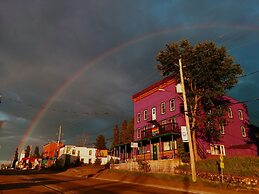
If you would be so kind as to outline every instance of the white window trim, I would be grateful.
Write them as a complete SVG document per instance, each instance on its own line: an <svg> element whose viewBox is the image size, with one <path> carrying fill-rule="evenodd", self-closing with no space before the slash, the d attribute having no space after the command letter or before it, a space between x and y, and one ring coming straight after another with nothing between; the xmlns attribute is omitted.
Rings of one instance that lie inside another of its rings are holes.
<svg viewBox="0 0 259 194"><path fill-rule="evenodd" d="M226 152L225 154L225 149L224 145L216 144L213 145L213 144L210 145L211 155L224 155L225 156ZM219 146L219 153L216 153L215 148L215 146Z"/></svg>
<svg viewBox="0 0 259 194"><path fill-rule="evenodd" d="M170 106L170 110L171 112L175 110L175 99L171 99L169 102ZM173 107L172 105L173 103Z"/></svg>
<svg viewBox="0 0 259 194"><path fill-rule="evenodd" d="M233 113L231 108L228 108L228 116L229 118L233 118Z"/></svg>
<svg viewBox="0 0 259 194"><path fill-rule="evenodd" d="M137 137L138 139L141 138L141 129L139 128L137 128Z"/></svg>
<svg viewBox="0 0 259 194"><path fill-rule="evenodd" d="M239 109L238 111L238 115L240 120L244 120L244 118L243 111Z"/></svg>
<svg viewBox="0 0 259 194"><path fill-rule="evenodd" d="M246 128L243 126L241 126L241 129L242 137L247 137Z"/></svg>
<svg viewBox="0 0 259 194"><path fill-rule="evenodd" d="M140 123L141 119L141 113L138 112L137 115L137 123Z"/></svg>
<svg viewBox="0 0 259 194"><path fill-rule="evenodd" d="M219 124L220 133L223 134L225 134L225 125L223 124Z"/></svg>
<svg viewBox="0 0 259 194"><path fill-rule="evenodd" d="M143 112L143 119L146 120L148 119L148 110L146 108Z"/></svg>
<svg viewBox="0 0 259 194"><path fill-rule="evenodd" d="M162 115L165 114L166 114L166 102L162 102L160 105L160 110Z"/></svg>

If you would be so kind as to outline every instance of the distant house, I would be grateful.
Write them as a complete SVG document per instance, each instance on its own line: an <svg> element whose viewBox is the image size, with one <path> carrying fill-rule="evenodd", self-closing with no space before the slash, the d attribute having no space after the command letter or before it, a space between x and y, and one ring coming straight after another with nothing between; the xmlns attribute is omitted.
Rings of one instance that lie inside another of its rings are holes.
<svg viewBox="0 0 259 194"><path fill-rule="evenodd" d="M86 164L91 164L95 163L96 157L96 148L80 147L72 145L65 145L64 147L60 148L59 157L60 158L62 158L64 162L69 164L74 163L78 158L80 162Z"/></svg>
<svg viewBox="0 0 259 194"><path fill-rule="evenodd" d="M63 143L59 142L61 143L54 142L50 142L48 143L44 145L43 144L42 153L42 164L46 166L46 167L50 167L50 166L54 165L56 158L57 160L59 150L63 145Z"/></svg>
<svg viewBox="0 0 259 194"><path fill-rule="evenodd" d="M137 159L155 160L178 157L178 140L181 140L181 126L185 126L185 120L182 109L182 101L180 89L171 76L156 83L132 96L134 107L134 141L138 143L137 151L135 154ZM206 142L198 137L197 142L197 150L200 158L207 158L216 156L222 154L228 156L257 156L257 150L255 144L249 142L249 136L250 132L249 123L249 118L245 104L241 103L234 99L229 97L223 97L230 101L229 109L226 118L226 125L219 126L221 137L220 142L213 144ZM124 147L122 146L120 150Z"/></svg>

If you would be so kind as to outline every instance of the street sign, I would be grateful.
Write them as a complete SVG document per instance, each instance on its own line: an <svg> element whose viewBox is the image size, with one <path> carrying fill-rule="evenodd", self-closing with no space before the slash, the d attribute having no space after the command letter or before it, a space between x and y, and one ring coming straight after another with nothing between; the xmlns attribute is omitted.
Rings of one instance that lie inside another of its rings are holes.
<svg viewBox="0 0 259 194"><path fill-rule="evenodd" d="M138 143L132 142L131 143L131 148L138 148Z"/></svg>
<svg viewBox="0 0 259 194"><path fill-rule="evenodd" d="M188 142L188 138L186 126L181 126L181 134L183 142Z"/></svg>

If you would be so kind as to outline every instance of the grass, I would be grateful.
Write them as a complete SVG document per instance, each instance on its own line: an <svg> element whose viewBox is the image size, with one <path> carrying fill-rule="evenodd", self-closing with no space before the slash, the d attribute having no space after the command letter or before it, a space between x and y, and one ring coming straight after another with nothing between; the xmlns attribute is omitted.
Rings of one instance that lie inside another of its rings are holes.
<svg viewBox="0 0 259 194"><path fill-rule="evenodd" d="M227 157L223 159L224 165L224 174L234 175L243 176L259 176L259 157L237 157L229 158ZM217 161L219 162L221 160L217 159L206 159L208 160L203 160L196 162L196 170L199 172L203 172L218 173L218 171L216 163ZM190 170L190 166L188 165L183 165L176 168L179 170Z"/></svg>

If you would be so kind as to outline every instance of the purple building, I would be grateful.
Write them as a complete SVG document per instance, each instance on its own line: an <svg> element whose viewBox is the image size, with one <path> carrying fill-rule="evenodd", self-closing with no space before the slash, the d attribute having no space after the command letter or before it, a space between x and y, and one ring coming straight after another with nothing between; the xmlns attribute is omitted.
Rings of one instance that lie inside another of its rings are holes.
<svg viewBox="0 0 259 194"><path fill-rule="evenodd" d="M181 126L185 126L185 118L181 111L182 105L182 101L180 89L171 76L169 76L132 96L134 107L134 141L138 143L138 149L136 153L135 152L137 159L153 160L170 158L174 158L178 156L178 150L177 150L179 139L181 142ZM222 154L228 156L257 156L257 149L255 144L249 143L249 127L249 119L245 105L229 97L223 97L231 103L226 117L227 123L225 126L218 126L221 134L221 141L215 144L212 144L205 142L201 139L197 138L197 151L200 158L208 158Z"/></svg>

